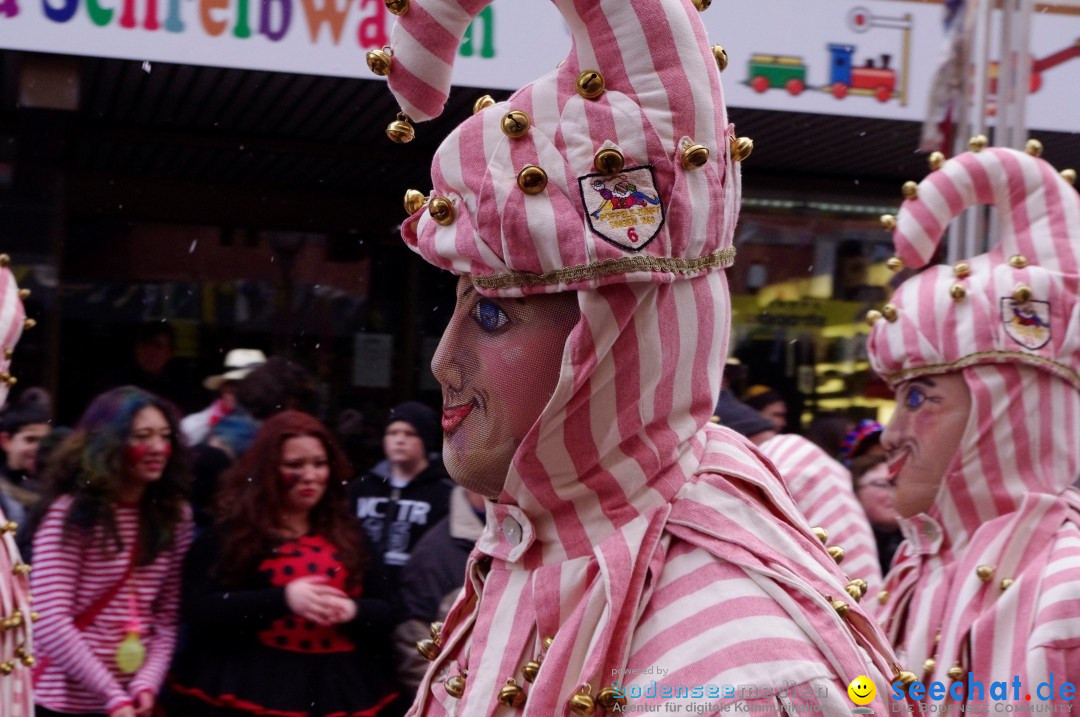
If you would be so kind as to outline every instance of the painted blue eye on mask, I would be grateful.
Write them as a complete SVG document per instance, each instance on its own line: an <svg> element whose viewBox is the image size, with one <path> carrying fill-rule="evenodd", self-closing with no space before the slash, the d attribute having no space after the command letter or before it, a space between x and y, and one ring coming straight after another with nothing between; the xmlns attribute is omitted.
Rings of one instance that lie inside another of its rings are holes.
<svg viewBox="0 0 1080 717"><path fill-rule="evenodd" d="M905 405L910 411L918 408L925 402L926 398L925 394L917 387L910 387L905 398Z"/></svg>
<svg viewBox="0 0 1080 717"><path fill-rule="evenodd" d="M494 333L506 326L509 322L509 318L507 315L497 303L489 299L481 299L477 303L472 312L473 318L483 331L490 333Z"/></svg>

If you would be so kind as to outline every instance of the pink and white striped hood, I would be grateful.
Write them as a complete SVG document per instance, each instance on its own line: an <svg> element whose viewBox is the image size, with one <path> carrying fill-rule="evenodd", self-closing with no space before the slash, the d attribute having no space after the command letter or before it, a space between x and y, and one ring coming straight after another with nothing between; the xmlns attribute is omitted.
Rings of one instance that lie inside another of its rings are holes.
<svg viewBox="0 0 1080 717"><path fill-rule="evenodd" d="M727 123L718 67L697 12L688 0L554 0L574 39L567 61L515 94L467 119L443 142L432 163L432 202L412 215L402 228L407 243L435 266L471 276L481 294L507 296L587 288L630 281L667 282L731 265L734 255L732 240L739 207L740 174L729 153L732 129ZM409 11L400 17L392 34L393 64L388 83L407 115L418 120L439 115L447 96L453 57L466 25L490 0L412 0ZM518 175L528 166L539 167L548 176L545 189L530 195L518 187ZM608 175L597 170L593 160L602 149L619 150L625 167ZM604 91L590 100L576 90L580 74L594 71L603 76ZM503 121L512 110L527 115L529 129L517 138L504 134ZM447 199L454 205L454 221L440 224L430 215L435 196ZM705 165L683 169L683 150L693 143L708 149Z"/></svg>
<svg viewBox="0 0 1080 717"><path fill-rule="evenodd" d="M922 266L930 259L949 219L970 204L989 203L997 206L1003 241L992 250L954 267L935 266L904 282L873 328L868 346L874 368L893 386L915 376L961 371L971 394L971 414L961 443L930 511L903 522L905 538L885 583L880 618L903 660L922 667L925 679L950 683L950 668L988 684L1019 676L1029 693L1052 673L1057 681L1080 679L1080 494L1071 488L1080 470L1080 385L1077 374L1080 331L1077 296L1080 240L1080 197L1045 161L1012 150L995 148L959 155L919 184L918 197L903 204L894 236L899 256L910 266Z"/></svg>

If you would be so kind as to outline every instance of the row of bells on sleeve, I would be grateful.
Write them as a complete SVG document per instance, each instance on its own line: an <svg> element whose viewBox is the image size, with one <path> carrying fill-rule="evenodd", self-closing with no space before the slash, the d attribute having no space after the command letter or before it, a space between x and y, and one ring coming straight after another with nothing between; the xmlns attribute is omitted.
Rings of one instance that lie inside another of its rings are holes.
<svg viewBox="0 0 1080 717"><path fill-rule="evenodd" d="M576 715L593 715L598 707L608 712L616 707L625 708L627 704L626 698L611 686L603 688L594 698L591 693L591 686L585 683L568 701L568 707ZM430 637L417 642L417 650L427 661L433 661L441 652L443 622L433 622L430 627ZM497 699L504 707L519 708L523 706L527 697L525 689L511 676L500 689ZM545 655L553 642L553 638L547 637L542 641L543 649L541 654L526 662L522 669L522 676L525 682L532 683L536 680ZM463 697L467 684L468 670L462 669L459 673L446 679L444 685L448 694L457 699Z"/></svg>

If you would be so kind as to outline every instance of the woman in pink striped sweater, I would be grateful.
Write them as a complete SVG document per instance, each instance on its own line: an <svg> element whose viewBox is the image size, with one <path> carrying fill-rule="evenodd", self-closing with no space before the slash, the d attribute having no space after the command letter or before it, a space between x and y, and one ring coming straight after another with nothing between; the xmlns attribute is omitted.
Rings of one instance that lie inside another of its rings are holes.
<svg viewBox="0 0 1080 717"><path fill-rule="evenodd" d="M70 714L149 717L174 650L178 613L181 562L192 538L192 513L182 494L186 476L174 409L162 399L134 387L122 387L98 396L83 415L74 434L57 450L48 479L53 495L34 537L32 588L40 615L35 696L38 715Z"/></svg>

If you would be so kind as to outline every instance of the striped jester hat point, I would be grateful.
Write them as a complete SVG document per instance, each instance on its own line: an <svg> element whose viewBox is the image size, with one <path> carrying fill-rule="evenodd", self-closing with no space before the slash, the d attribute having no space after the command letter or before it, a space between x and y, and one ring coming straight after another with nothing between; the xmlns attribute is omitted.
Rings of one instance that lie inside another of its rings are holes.
<svg viewBox="0 0 1080 717"><path fill-rule="evenodd" d="M897 215L893 238L900 266L922 268L933 258L948 223L967 207L985 203L996 207L1001 241L987 253L951 265L936 265L903 282L890 303L867 317L873 323L869 343L872 366L892 386L918 376L956 371L971 365L1019 362L1054 374L1080 390L1080 306L1077 299L1080 264L1080 197L1068 181L1074 174L1058 171L1037 156L1041 146L1033 140L1027 152L995 147L966 152L947 161L917 185L905 184L906 199Z"/></svg>
<svg viewBox="0 0 1080 717"><path fill-rule="evenodd" d="M507 296L593 288L618 282L669 282L730 266L734 260L733 236L741 194L738 161L750 153L752 141L736 137L727 121L719 75L727 59L721 47L709 47L703 26L689 0L612 0L604 2L553 1L572 35L573 45L564 63L498 104L486 96L438 149L432 165L433 190L427 197L412 189L405 197L410 216L401 229L407 244L435 266L469 277L482 295ZM403 112L386 132L397 141L408 141L415 133L410 123L440 116L447 99L456 51L469 24L492 0L387 0L387 7L398 16L388 48L369 53L369 67L386 78ZM706 0L692 1L699 11L709 4Z"/></svg>

